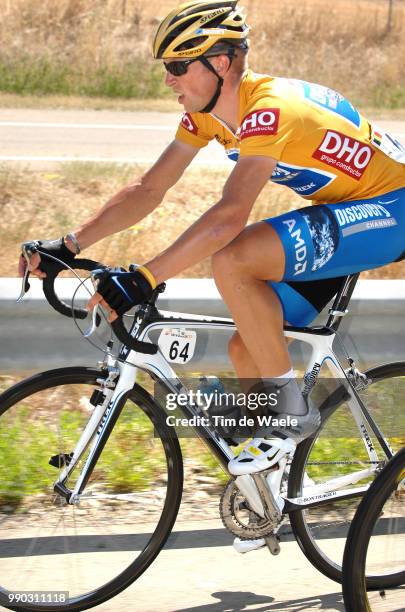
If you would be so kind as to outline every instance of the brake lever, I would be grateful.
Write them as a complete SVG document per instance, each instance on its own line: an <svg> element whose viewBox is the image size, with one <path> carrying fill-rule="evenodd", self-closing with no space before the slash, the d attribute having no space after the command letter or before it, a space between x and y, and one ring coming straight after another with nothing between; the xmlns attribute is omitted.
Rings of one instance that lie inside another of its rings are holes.
<svg viewBox="0 0 405 612"><path fill-rule="evenodd" d="M22 247L22 254L26 260L26 264L24 276L22 280L21 292L19 296L16 301L17 303L21 302L24 297L28 292L30 288L29 278L30 274L29 268L30 258L36 251L35 243L31 242L32 243L23 243L21 249Z"/></svg>
<svg viewBox="0 0 405 612"><path fill-rule="evenodd" d="M96 304L92 312L92 322L90 326L83 334L84 337L87 338L91 336L96 330L98 325L97 326L98 312L99 304Z"/></svg>
<svg viewBox="0 0 405 612"><path fill-rule="evenodd" d="M100 306L99 302L93 309L92 314L92 322L90 326L83 334L85 338L90 337L96 330L99 324L101 318L98 314L98 310ZM97 269L91 272L90 277L95 293L97 290L99 279L96 277L100 274L101 270Z"/></svg>

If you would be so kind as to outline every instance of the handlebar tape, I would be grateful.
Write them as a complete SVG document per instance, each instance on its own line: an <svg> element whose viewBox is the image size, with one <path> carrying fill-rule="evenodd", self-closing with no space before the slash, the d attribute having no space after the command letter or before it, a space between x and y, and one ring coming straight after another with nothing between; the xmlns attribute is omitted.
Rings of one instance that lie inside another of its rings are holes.
<svg viewBox="0 0 405 612"><path fill-rule="evenodd" d="M47 277L43 279L43 291L46 298L49 303L56 311L65 316L73 317L73 313L76 318L81 319L85 319L89 312L83 308L74 308L72 312L72 307L61 300L56 296L54 285L57 274L53 274L47 271L45 266L41 263L47 273ZM79 269L88 271L92 271L98 268L106 268L103 264L87 259L74 259L70 267L74 269Z"/></svg>

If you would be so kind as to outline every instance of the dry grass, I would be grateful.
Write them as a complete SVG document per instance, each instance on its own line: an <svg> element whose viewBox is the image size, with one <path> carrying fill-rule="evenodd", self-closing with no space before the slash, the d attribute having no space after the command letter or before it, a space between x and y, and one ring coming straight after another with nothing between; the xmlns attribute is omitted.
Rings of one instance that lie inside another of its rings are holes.
<svg viewBox="0 0 405 612"><path fill-rule="evenodd" d="M56 109L79 110L105 110L139 112L145 111L152 112L174 112L179 113L179 105L176 98L143 99L106 98L66 95L48 95L44 96L32 95L24 95L0 92L0 108L6 108L15 109L19 108L30 109ZM397 111L389 111L389 118L392 119L398 115L398 119L405 118L405 110L401 109Z"/></svg>
<svg viewBox="0 0 405 612"><path fill-rule="evenodd" d="M181 109L176 99L164 98L141 100L143 99L104 98L80 96L48 95L44 96L12 94L0 92L0 108L15 109L22 108L27 109L52 109L75 110L104 110L138 112L146 111L153 112L179 113ZM375 121L381 120L390 121L405 121L405 108L388 109L373 107L358 107L361 113L366 117Z"/></svg>
<svg viewBox="0 0 405 612"><path fill-rule="evenodd" d="M3 255L0 259L0 276L14 276L20 243L26 239L56 237L84 220L125 183L141 172L141 168L120 167L115 165L79 164L79 163L62 166L59 172L37 173L0 168L0 241ZM219 198L226 175L218 170L189 170L182 180L167 196L163 204L151 215L135 226L114 236L105 239L87 251L84 255L111 265L126 265L132 261L144 262L165 248ZM302 205L302 199L287 190L269 183L259 197L251 215L250 222L277 215ZM363 278L405 278L405 262L364 273ZM210 264L207 260L183 272L183 277L212 277ZM208 187L203 193L200 188L202 177Z"/></svg>
<svg viewBox="0 0 405 612"><path fill-rule="evenodd" d="M57 0L0 0L0 36L1 40L0 89L7 91L40 92L71 93L131 97L145 95L145 91L157 96L163 95L159 70L151 76L150 42L158 21L177 0ZM251 63L255 70L318 81L336 88L359 104L372 106L405 107L405 72L402 65L405 52L405 0L395 0L392 29L387 31L388 0L285 0L281 3L274 0L240 0L246 6L253 29Z"/></svg>

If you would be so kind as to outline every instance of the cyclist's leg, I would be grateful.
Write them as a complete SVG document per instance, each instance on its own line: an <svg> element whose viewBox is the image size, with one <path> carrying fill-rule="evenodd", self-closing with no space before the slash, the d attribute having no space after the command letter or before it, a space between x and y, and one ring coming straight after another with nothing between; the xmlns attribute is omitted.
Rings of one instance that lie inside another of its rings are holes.
<svg viewBox="0 0 405 612"><path fill-rule="evenodd" d="M264 444L256 452L256 457L262 454L266 467L270 467L267 455L272 454L275 464L284 452L292 451L296 443L287 438L293 437L300 438L314 432L318 427L320 420L318 411L309 409L291 370L291 366L283 332L283 309L275 289L266 281L271 275L275 279L280 275L284 261L281 244L274 232L263 222L247 228L228 248L215 257L213 267L217 284L234 317L241 337L262 379L266 379L266 388L255 389L254 392L267 393L268 397L277 392L277 406L272 408L261 407L266 415L296 415L300 417L293 424L294 430L278 432L279 452L275 454L269 445ZM252 461L250 465L242 457L240 469L245 473L256 470L260 461ZM256 431L256 436L274 435L273 427L264 426L261 432ZM260 261L257 256L258 251L261 255ZM250 413L252 418L257 413Z"/></svg>
<svg viewBox="0 0 405 612"><path fill-rule="evenodd" d="M286 324L301 327L311 324L316 317L336 293L341 283L340 277L326 280L295 283L275 282L271 284L279 299L281 304ZM250 354L237 331L230 341L229 354L239 379L249 381L243 389L247 393L250 380L259 378L259 373ZM234 538L233 547L237 552L242 554L257 550L265 546L266 542L264 538L259 538L251 540L245 540L238 538Z"/></svg>
<svg viewBox="0 0 405 612"><path fill-rule="evenodd" d="M217 256L215 266L217 284L235 319L242 338L264 378L269 377L262 371L281 363L278 359L286 349L281 343L277 334L281 332L280 315L269 325L269 317L275 313L280 314L274 306L275 291L266 294L266 286L263 282L268 268L267 277L276 280L280 270L280 246L284 247L286 264L283 279L292 282L325 279L381 266L400 258L404 251L404 234L400 225L405 225L405 188L380 197L361 201L305 208L266 221L277 232L278 242L272 232L266 237L263 226L257 224L248 228L232 243ZM272 350L276 344L279 350L277 354ZM274 376L274 370L269 375Z"/></svg>
<svg viewBox="0 0 405 612"><path fill-rule="evenodd" d="M249 380L256 380L260 379L260 373L253 359L241 337L239 332L235 332L229 343L228 350L230 359L233 365L238 378L240 381Z"/></svg>
<svg viewBox="0 0 405 612"><path fill-rule="evenodd" d="M300 327L309 326L337 292L341 283L341 277L317 281L295 282L268 282L276 294L281 304L285 324ZM260 373L239 332L235 332L229 344L229 355L239 380L256 380L260 378ZM286 338L287 346L290 342Z"/></svg>
<svg viewBox="0 0 405 612"><path fill-rule="evenodd" d="M335 294L340 283L340 279L334 279L301 283L265 282L257 279L258 273L255 268L258 259L257 252L261 253L262 267L258 274L263 277L270 276L272 257L279 257L277 240L275 248L269 245L268 225L261 222L246 229L240 237L214 259L213 266L217 284L234 317L239 330L231 340L229 348L230 357L240 381L254 381L259 378L269 378L282 375L289 371L291 367L282 330L283 321L288 321L291 325L304 326L310 323ZM252 308L254 296L259 304ZM281 353L283 360L281 366L278 357ZM241 326L242 318L246 321L246 326ZM247 349L247 341L253 350ZM246 337L241 330L246 331Z"/></svg>
<svg viewBox="0 0 405 612"><path fill-rule="evenodd" d="M283 312L275 291L266 284L266 280L280 281L284 273L284 248L275 231L265 223L261 222L248 227L231 243L213 256L213 273L218 288L234 319L240 336L262 378L282 375L289 370L291 366L283 334Z"/></svg>

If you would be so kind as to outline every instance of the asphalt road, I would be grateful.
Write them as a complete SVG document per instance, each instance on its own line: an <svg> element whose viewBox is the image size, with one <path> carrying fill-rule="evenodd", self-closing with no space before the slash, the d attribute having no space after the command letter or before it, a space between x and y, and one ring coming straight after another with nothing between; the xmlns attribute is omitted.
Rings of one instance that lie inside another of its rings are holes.
<svg viewBox="0 0 405 612"><path fill-rule="evenodd" d="M281 554L275 557L265 548L242 555L232 548L232 537L223 527L219 519L205 520L203 503L200 514L194 522L178 520L167 544L149 568L131 586L114 598L94 608L98 612L235 612L243 610L261 612L300 612L316 610L339 612L344 611L340 586L320 574L306 559L290 535L281 544ZM61 560L51 548L52 562L48 554L34 556L30 562L22 558L22 572L19 557L6 543L0 554L0 566L4 580L14 577L14 589L29 590L35 584L43 584L45 574L48 582L47 590L68 590L82 584L85 591L107 581L126 566L133 558L129 548L119 545L106 556L97 548L87 549L61 568ZM333 538L322 542L342 552L345 538ZM29 531L13 532L13 537L24 538L32 535ZM126 539L134 538L128 525L122 528ZM114 533L118 539L122 527L114 524ZM40 533L44 536L46 528L41 525ZM55 535L51 529L49 538L55 540ZM19 583L26 576L28 582ZM29 566L29 575L24 573Z"/></svg>
<svg viewBox="0 0 405 612"><path fill-rule="evenodd" d="M20 161L25 165L48 166L58 162L79 160L86 161L102 161L122 163L153 163L173 138L182 113L88 111L7 109L1 109L0 114L0 162ZM206 165L230 164L218 144L212 142L198 157L198 163Z"/></svg>
<svg viewBox="0 0 405 612"><path fill-rule="evenodd" d="M284 542L279 557L271 556L266 548L243 555L236 552L231 545L232 539L223 528L219 520L202 520L193 524L177 521L172 540L146 572L130 587L112 600L95 609L101 612L123 612L129 610L136 612L208 612L242 611L273 612L298 612L319 610L330 612L344 612L340 586L322 575L306 560L295 541ZM331 545L343 546L343 541L331 540Z"/></svg>
<svg viewBox="0 0 405 612"><path fill-rule="evenodd" d="M152 163L174 137L181 113L130 112L58 110L0 109L0 162L21 162L25 165L46 166L63 161L106 161L122 163ZM215 166L232 166L217 143L213 142L200 152L193 163ZM379 121L378 125L395 136L405 144L405 121Z"/></svg>

